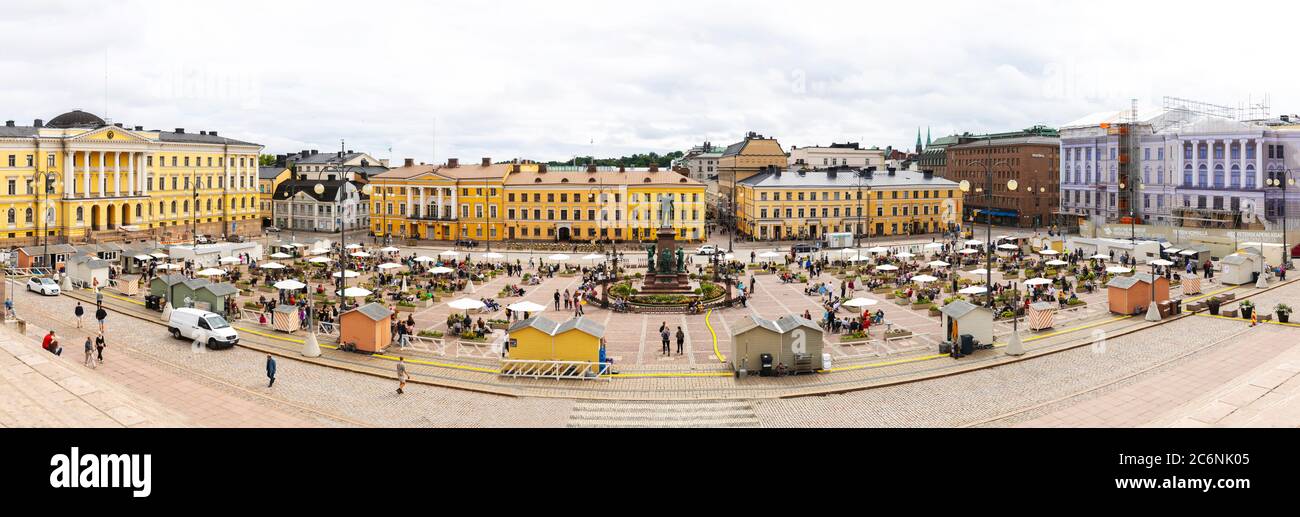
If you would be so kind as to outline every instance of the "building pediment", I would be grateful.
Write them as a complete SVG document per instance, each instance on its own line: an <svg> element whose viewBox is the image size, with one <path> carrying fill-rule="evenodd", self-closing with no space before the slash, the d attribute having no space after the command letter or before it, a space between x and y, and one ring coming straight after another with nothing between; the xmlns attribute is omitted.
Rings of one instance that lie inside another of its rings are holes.
<svg viewBox="0 0 1300 517"><path fill-rule="evenodd" d="M133 131L127 129L114 126L108 126L89 131L71 138L70 140L80 142L102 142L125 143L147 143L153 141Z"/></svg>

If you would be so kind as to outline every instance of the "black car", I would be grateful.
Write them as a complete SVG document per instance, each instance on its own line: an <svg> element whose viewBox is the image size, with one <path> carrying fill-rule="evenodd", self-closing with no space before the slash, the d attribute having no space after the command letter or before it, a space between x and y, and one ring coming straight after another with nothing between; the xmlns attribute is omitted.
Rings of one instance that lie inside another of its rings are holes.
<svg viewBox="0 0 1300 517"><path fill-rule="evenodd" d="M814 244L804 243L800 243L792 245L791 249L793 253L812 253L818 249Z"/></svg>
<svg viewBox="0 0 1300 517"><path fill-rule="evenodd" d="M477 242L473 240L459 240L455 242L455 246L460 247L466 247L470 248L477 247Z"/></svg>

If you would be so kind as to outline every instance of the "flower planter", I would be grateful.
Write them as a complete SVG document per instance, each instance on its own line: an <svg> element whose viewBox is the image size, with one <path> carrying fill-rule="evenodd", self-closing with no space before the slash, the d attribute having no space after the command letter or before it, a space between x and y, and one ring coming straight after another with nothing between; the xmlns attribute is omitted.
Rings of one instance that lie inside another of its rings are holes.
<svg viewBox="0 0 1300 517"><path fill-rule="evenodd" d="M870 341L869 337L865 336L856 336L842 335L840 338L840 344L864 344Z"/></svg>
<svg viewBox="0 0 1300 517"><path fill-rule="evenodd" d="M910 306L914 310L925 310L933 307L933 303L915 303Z"/></svg>
<svg viewBox="0 0 1300 517"><path fill-rule="evenodd" d="M488 324L489 328L493 329L506 330L509 324L505 322L489 322Z"/></svg>
<svg viewBox="0 0 1300 517"><path fill-rule="evenodd" d="M1250 319L1253 312L1253 307L1239 307L1240 317L1244 319Z"/></svg>
<svg viewBox="0 0 1300 517"><path fill-rule="evenodd" d="M899 298L895 300L895 303L900 306L906 306L911 304L911 300L908 298Z"/></svg>
<svg viewBox="0 0 1300 517"><path fill-rule="evenodd" d="M417 308L413 306L403 305L398 304L395 309L399 312L414 312Z"/></svg>
<svg viewBox="0 0 1300 517"><path fill-rule="evenodd" d="M908 330L892 330L885 333L885 340L893 339L897 339L911 336L912 332Z"/></svg>
<svg viewBox="0 0 1300 517"><path fill-rule="evenodd" d="M940 308L936 306L932 305L931 306L928 311L930 316L934 316L936 317L941 315L942 314Z"/></svg>
<svg viewBox="0 0 1300 517"><path fill-rule="evenodd" d="M1239 317L1239 312L1235 309L1224 309L1220 311L1220 315L1231 318L1235 318Z"/></svg>
<svg viewBox="0 0 1300 517"><path fill-rule="evenodd" d="M1281 323L1288 323L1289 321L1289 313L1277 313L1277 321Z"/></svg>

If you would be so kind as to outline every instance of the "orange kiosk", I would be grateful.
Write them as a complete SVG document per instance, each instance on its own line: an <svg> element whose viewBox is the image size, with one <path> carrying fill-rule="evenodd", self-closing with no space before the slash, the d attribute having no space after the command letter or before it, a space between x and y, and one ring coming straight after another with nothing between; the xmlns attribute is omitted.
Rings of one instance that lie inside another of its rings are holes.
<svg viewBox="0 0 1300 517"><path fill-rule="evenodd" d="M371 303L346 312L340 315L341 330L340 343L354 342L358 351L377 353L386 350L391 343L392 338L391 331L392 312L380 303Z"/></svg>

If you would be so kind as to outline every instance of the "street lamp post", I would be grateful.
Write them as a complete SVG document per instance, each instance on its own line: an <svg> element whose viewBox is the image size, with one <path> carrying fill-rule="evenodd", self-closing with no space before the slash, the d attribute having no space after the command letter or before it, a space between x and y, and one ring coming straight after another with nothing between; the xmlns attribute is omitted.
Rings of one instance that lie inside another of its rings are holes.
<svg viewBox="0 0 1300 517"><path fill-rule="evenodd" d="M192 173L192 196L193 204L191 208L192 232L192 249L197 250L197 220L199 201L199 181L197 177L197 170L195 169Z"/></svg>
<svg viewBox="0 0 1300 517"><path fill-rule="evenodd" d="M989 307L993 308L992 285L991 278L992 268L991 264L993 252L992 237L991 238L992 220L991 208L993 195L992 170L990 165L987 174L987 190L980 187L975 188L975 193L985 192L986 203L983 209L986 215L986 240L984 244L986 257L986 273L987 303ZM1018 183L1014 178L1005 183L1007 190L1014 192L1018 187ZM963 180L959 185L960 190L965 193L971 191L971 183L967 180ZM974 218L971 223L974 224Z"/></svg>
<svg viewBox="0 0 1300 517"><path fill-rule="evenodd" d="M33 178L34 182L39 181L41 190L41 199L36 208L37 216L44 220L43 239L43 253L42 262L49 262L44 265L50 268L52 275L54 271L53 262L49 260L48 245L48 238L50 221L46 214L49 195L52 189L49 183L52 176L52 172L39 170L34 173Z"/></svg>
<svg viewBox="0 0 1300 517"><path fill-rule="evenodd" d="M1282 192L1281 208L1282 228L1282 267L1286 269L1290 269L1291 256L1287 243L1287 218L1286 203L1287 205L1286 193L1288 185L1295 185L1295 180L1290 175L1291 169L1284 169L1273 178L1266 179L1266 185L1280 188Z"/></svg>

